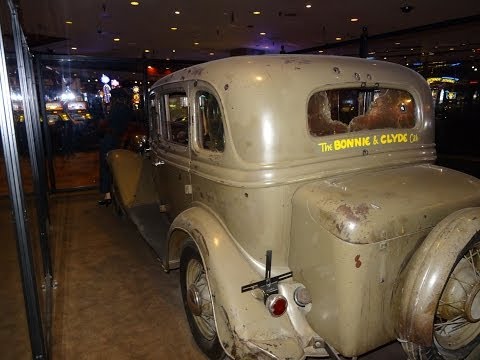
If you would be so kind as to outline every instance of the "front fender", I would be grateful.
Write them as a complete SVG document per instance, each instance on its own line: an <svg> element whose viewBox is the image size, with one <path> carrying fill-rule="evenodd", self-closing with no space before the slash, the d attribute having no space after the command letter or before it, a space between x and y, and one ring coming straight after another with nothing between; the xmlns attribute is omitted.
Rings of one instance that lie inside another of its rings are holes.
<svg viewBox="0 0 480 360"><path fill-rule="evenodd" d="M436 225L416 251L402 272L393 295L394 312L397 336L401 341L408 341L424 346L431 346L433 339L433 326L435 313L443 290L451 272L457 262L463 255L463 250L469 243L476 233L480 231L480 208L467 208L455 212L444 219Z"/></svg>
<svg viewBox="0 0 480 360"><path fill-rule="evenodd" d="M241 293L241 286L260 280L259 272L255 270L255 261L242 251L218 218L205 208L197 207L192 207L180 214L171 225L168 238L172 240L170 246L179 247L179 233L184 233L195 242L198 247L206 269L210 289L212 294L214 313L218 336L226 353L236 359L253 356L257 359L301 359L304 355L303 348L297 339L294 329L287 315L276 318L271 316L262 301L257 299L250 293ZM170 254L174 254L175 250L170 248Z"/></svg>
<svg viewBox="0 0 480 360"><path fill-rule="evenodd" d="M107 162L111 171L117 197L125 209L129 209L135 206L143 204L153 203L157 201L157 194L154 187L151 161L140 154L129 150L121 149L116 149L107 153Z"/></svg>
<svg viewBox="0 0 480 360"><path fill-rule="evenodd" d="M107 156L107 161L112 174L117 192L117 196L125 208L129 208L135 201L135 195L139 181L142 168L143 160L142 156L140 154L124 149L117 149L109 152Z"/></svg>

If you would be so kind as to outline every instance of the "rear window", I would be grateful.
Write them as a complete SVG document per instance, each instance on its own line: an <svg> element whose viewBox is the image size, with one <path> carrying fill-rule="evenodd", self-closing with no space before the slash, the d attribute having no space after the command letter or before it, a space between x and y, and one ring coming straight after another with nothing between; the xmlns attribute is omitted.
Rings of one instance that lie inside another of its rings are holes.
<svg viewBox="0 0 480 360"><path fill-rule="evenodd" d="M313 94L309 100L308 107L308 123L311 136L322 136L371 129L400 129L413 128L415 124L415 103L412 95L403 90L379 88L372 89L366 88L359 89L338 89L322 91Z"/></svg>

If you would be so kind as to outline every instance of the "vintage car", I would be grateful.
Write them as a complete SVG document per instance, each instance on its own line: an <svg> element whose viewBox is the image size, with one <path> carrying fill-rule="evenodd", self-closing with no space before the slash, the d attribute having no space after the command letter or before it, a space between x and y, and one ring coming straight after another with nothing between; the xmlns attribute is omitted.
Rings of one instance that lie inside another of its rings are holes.
<svg viewBox="0 0 480 360"><path fill-rule="evenodd" d="M108 154L118 212L128 215L159 256L165 271L180 268L180 285L188 321L197 344L210 359L299 359L322 357L355 357L398 339L410 359L447 359L480 358L477 347L480 339L480 181L474 177L435 165L433 97L425 80L418 73L396 64L355 58L309 55L238 56L201 64L175 72L157 81L149 91L148 108L150 122L149 147L143 154L119 149Z"/></svg>

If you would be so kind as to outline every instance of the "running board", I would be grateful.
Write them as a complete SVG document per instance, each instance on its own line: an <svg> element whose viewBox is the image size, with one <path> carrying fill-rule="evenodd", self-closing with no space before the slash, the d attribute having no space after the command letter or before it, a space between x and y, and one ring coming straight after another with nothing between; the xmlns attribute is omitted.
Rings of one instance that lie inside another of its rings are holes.
<svg viewBox="0 0 480 360"><path fill-rule="evenodd" d="M167 235L170 225L166 213L162 212L157 203L153 203L151 204L144 204L131 207L127 211L130 218L137 227L139 231L145 240L153 249L160 259L165 258L166 254L164 254L166 246Z"/></svg>

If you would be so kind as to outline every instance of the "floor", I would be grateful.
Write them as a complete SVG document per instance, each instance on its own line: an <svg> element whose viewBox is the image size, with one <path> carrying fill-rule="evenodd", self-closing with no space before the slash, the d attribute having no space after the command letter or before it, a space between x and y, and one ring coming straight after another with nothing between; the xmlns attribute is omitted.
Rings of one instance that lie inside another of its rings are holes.
<svg viewBox="0 0 480 360"><path fill-rule="evenodd" d="M98 196L94 191L54 196L52 203L53 213L54 253L57 286L54 297L53 338L53 359L197 359L204 359L197 349L190 334L183 310L178 283L178 272L165 274L151 249L145 244L132 224L115 216L111 208L97 207L96 202Z"/></svg>

